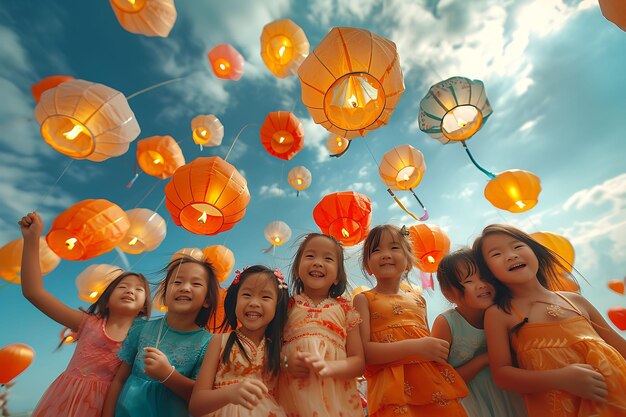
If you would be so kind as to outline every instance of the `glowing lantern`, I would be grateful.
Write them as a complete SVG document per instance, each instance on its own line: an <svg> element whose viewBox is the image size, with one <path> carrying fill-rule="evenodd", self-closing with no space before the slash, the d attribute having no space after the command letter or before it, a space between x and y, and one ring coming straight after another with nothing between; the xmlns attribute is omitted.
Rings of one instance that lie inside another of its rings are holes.
<svg viewBox="0 0 626 417"><path fill-rule="evenodd" d="M149 175L162 179L170 177L176 169L185 164L184 156L180 147L176 141L170 136L154 136L137 141L137 161L142 170Z"/></svg>
<svg viewBox="0 0 626 417"><path fill-rule="evenodd" d="M165 188L166 206L175 224L180 226L193 233L205 235L214 235L230 229L244 217L250 197L246 180L233 166L219 157L213 157L199 158L179 168L174 174Z"/></svg>
<svg viewBox="0 0 626 417"><path fill-rule="evenodd" d="M267 116L260 130L261 142L268 153L280 159L289 160L304 148L304 130L301 123L293 113L285 111L278 111L276 112L270 112Z"/></svg>
<svg viewBox="0 0 626 417"><path fill-rule="evenodd" d="M310 45L303 30L290 19L282 19L270 23L264 26L261 36L261 55L265 64L274 75L280 78L284 78L296 73L298 68L307 56L309 52Z"/></svg>
<svg viewBox="0 0 626 417"><path fill-rule="evenodd" d="M291 236L291 230L289 226L285 223L281 221L274 221L267 225L264 231L265 238L271 245L276 246L280 246L287 242Z"/></svg>
<svg viewBox="0 0 626 417"><path fill-rule="evenodd" d="M288 177L288 183L299 192L304 190L310 186L312 180L312 176L310 171L306 167L302 166L297 166L290 170Z"/></svg>
<svg viewBox="0 0 626 417"><path fill-rule="evenodd" d="M624 294L625 292L625 284L624 280L610 280L607 285L610 289L619 294Z"/></svg>
<svg viewBox="0 0 626 417"><path fill-rule="evenodd" d="M12 241L0 248L0 278L12 283L17 284L21 284L21 266L23 246L23 239L21 238ZM39 247L39 256L40 268L42 275L49 273L57 267L61 259L47 245L45 238L41 237Z"/></svg>
<svg viewBox="0 0 626 417"><path fill-rule="evenodd" d="M235 262L234 254L231 250L224 246L220 245L207 246L201 251L207 261L212 265L215 271L218 282L224 282L233 269Z"/></svg>
<svg viewBox="0 0 626 417"><path fill-rule="evenodd" d="M626 330L626 308L622 307L612 307L608 312L608 316L612 323L619 329L623 331Z"/></svg>
<svg viewBox="0 0 626 417"><path fill-rule="evenodd" d="M66 327L61 330L61 331L59 336L61 344L71 344L77 341L77 334L71 329Z"/></svg>
<svg viewBox="0 0 626 417"><path fill-rule="evenodd" d="M243 74L244 60L242 56L234 47L229 44L219 44L212 49L208 54L208 57L211 63L214 74L219 78L233 80L239 80Z"/></svg>
<svg viewBox="0 0 626 417"><path fill-rule="evenodd" d="M340 156L347 151L349 147L351 142L347 139L337 135L338 134L331 133L328 137L326 142L326 146L332 156Z"/></svg>
<svg viewBox="0 0 626 417"><path fill-rule="evenodd" d="M529 172L521 170L508 170L500 173L493 179L488 182L484 190L484 194L487 200L497 208L514 213L518 213L527 211L533 208L538 202L538 196L541 191L540 178Z"/></svg>
<svg viewBox="0 0 626 417"><path fill-rule="evenodd" d="M204 255L202 250L198 248L182 248L174 253L171 258L170 261L171 262L182 257L190 257L199 260L205 260Z"/></svg>
<svg viewBox="0 0 626 417"><path fill-rule="evenodd" d="M121 26L129 32L149 36L154 36L167 37L169 34L177 18L177 13L174 4L174 0L109 0L112 8Z"/></svg>
<svg viewBox="0 0 626 417"><path fill-rule="evenodd" d="M298 73L301 82L302 100L315 122L324 126L327 130L349 139L366 134L388 123L390 117L405 89L398 54L394 43L367 30L345 27L337 27L332 29L300 66Z"/></svg>
<svg viewBox="0 0 626 417"><path fill-rule="evenodd" d="M130 254L139 254L145 251L151 251L155 249L162 243L166 236L166 222L159 214L151 210L143 208L137 208L126 211L130 226L125 236L118 245L121 250Z"/></svg>
<svg viewBox="0 0 626 417"><path fill-rule="evenodd" d="M6 346L0 349L0 384L7 384L10 382L30 366L34 358L34 351L30 346L19 343L15 343Z"/></svg>
<svg viewBox="0 0 626 417"><path fill-rule="evenodd" d="M32 86L31 90L33 97L37 103L40 101L40 97L44 92L57 86L64 82L69 81L75 78L70 76L56 75L52 75L54 76L49 76L41 80L37 83Z"/></svg>
<svg viewBox="0 0 626 417"><path fill-rule="evenodd" d="M622 0L599 0L599 5L602 13L604 17L608 20L612 22L625 32L626 30L626 3Z"/></svg>
<svg viewBox="0 0 626 417"><path fill-rule="evenodd" d="M210 115L200 115L194 118L191 123L192 136L195 143L202 146L219 146L222 142L224 134L224 128L221 122L214 115L208 114Z"/></svg>
<svg viewBox="0 0 626 417"><path fill-rule="evenodd" d="M75 283L78 290L78 296L80 299L89 303L93 303L97 301L109 284L123 272L121 268L117 266L106 264L91 264L76 277Z"/></svg>
<svg viewBox="0 0 626 417"><path fill-rule="evenodd" d="M561 264L558 268L558 282L555 288L550 288L555 291L564 291L579 292L580 288L576 283L567 277L567 273L571 273L573 267L575 256L574 248L568 239L563 236L549 232L537 232L529 234L533 239L556 254Z"/></svg>
<svg viewBox="0 0 626 417"><path fill-rule="evenodd" d="M353 191L347 191L343 192L338 192L326 195L322 199L315 207L313 211L314 220L323 233L333 236L345 246L353 246L365 239L371 223L371 201L367 196Z"/></svg>
<svg viewBox="0 0 626 417"><path fill-rule="evenodd" d="M370 290L372 288L368 288L370 287L363 285L361 285L354 288L351 293L351 297L353 300L355 296L363 292Z"/></svg>
<svg viewBox="0 0 626 417"><path fill-rule="evenodd" d="M43 93L39 102L35 109L35 116L41 127L41 133L45 142L58 151L72 158L99 162L126 153L130 144L140 134L140 129L124 95L118 91L106 86L82 80L72 80L63 83Z"/></svg>
<svg viewBox="0 0 626 417"><path fill-rule="evenodd" d="M126 213L118 206L106 200L101 199L93 200L89 199L79 202L56 217L48 234L46 240L50 249L63 259L72 260L86 260L112 250L125 236L130 226Z"/></svg>
<svg viewBox="0 0 626 417"><path fill-rule="evenodd" d="M413 252L416 258L415 266L422 271L428 273L435 273L441 260L450 250L450 240L446 233L438 226L426 224L418 224L408 228L413 247Z"/></svg>

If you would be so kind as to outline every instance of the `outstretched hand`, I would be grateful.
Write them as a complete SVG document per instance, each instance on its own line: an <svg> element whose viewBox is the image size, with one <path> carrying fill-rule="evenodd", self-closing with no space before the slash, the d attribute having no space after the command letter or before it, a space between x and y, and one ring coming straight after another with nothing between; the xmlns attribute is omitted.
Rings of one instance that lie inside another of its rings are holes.
<svg viewBox="0 0 626 417"><path fill-rule="evenodd" d="M170 373L172 369L170 363L165 354L156 348L150 347L145 347L144 350L146 352L144 358L144 365L145 363L144 371L148 376L158 381L164 380Z"/></svg>
<svg viewBox="0 0 626 417"><path fill-rule="evenodd" d="M38 213L35 211L27 214L18 221L18 225L20 226L21 232L24 238L39 238L43 231L44 226L43 221Z"/></svg>

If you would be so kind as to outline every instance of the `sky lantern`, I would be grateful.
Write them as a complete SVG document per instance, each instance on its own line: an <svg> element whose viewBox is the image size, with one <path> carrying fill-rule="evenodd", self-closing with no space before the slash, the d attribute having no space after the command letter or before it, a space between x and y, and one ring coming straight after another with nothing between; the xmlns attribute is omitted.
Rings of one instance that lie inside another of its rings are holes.
<svg viewBox="0 0 626 417"><path fill-rule="evenodd" d="M63 344L71 344L77 341L77 333L75 332L71 329L67 327L64 327L61 331L59 335L60 343Z"/></svg>
<svg viewBox="0 0 626 417"><path fill-rule="evenodd" d="M557 288L550 288L555 291L562 291L579 292L580 288L575 282L568 278L567 274L572 272L575 256L574 248L568 239L561 235L549 232L536 232L529 234L533 239L556 254L561 264L558 268L558 278Z"/></svg>
<svg viewBox="0 0 626 417"><path fill-rule="evenodd" d="M291 237L292 232L289 226L285 222L279 221L273 221L266 226L264 233L266 239L273 247L282 245L288 241Z"/></svg>
<svg viewBox="0 0 626 417"><path fill-rule="evenodd" d="M617 306L609 309L607 314L612 323L619 329L623 331L626 330L626 308Z"/></svg>
<svg viewBox="0 0 626 417"><path fill-rule="evenodd" d="M514 213L518 213L527 211L533 208L538 202L538 196L541 191L541 186L539 177L530 172L521 170L508 170L500 173L488 182L484 190L484 194L487 200L497 208Z"/></svg>
<svg viewBox="0 0 626 417"><path fill-rule="evenodd" d="M423 272L432 274L436 272L441 259L450 252L450 240L445 231L436 225L426 224L423 223L408 227L409 234L413 247L413 252L416 258L415 266ZM425 285L423 278L422 280L423 288L433 288L431 275L429 285Z"/></svg>
<svg viewBox="0 0 626 417"><path fill-rule="evenodd" d="M224 134L224 127L217 117L211 114L206 115L200 115L195 117L191 122L192 136L195 143L201 146L219 146L222 142Z"/></svg>
<svg viewBox="0 0 626 417"><path fill-rule="evenodd" d="M201 251L207 261L211 263L215 271L218 282L224 282L231 272L235 264L235 258L233 252L223 245L215 245L206 247Z"/></svg>
<svg viewBox="0 0 626 417"><path fill-rule="evenodd" d="M290 170L288 177L288 182L293 188L297 190L297 194L299 195L299 192L304 190L308 188L312 181L312 176L310 171L306 167L302 166L297 166Z"/></svg>
<svg viewBox="0 0 626 417"><path fill-rule="evenodd" d="M243 57L231 44L220 44L216 46L207 54L214 73L218 78L236 81L240 79L243 75L244 61Z"/></svg>
<svg viewBox="0 0 626 417"><path fill-rule="evenodd" d="M19 343L15 343L3 347L0 351L0 384L7 384L29 367L33 360L35 354L33 349L27 345Z"/></svg>
<svg viewBox="0 0 626 417"><path fill-rule="evenodd" d="M120 267L108 264L92 264L86 268L76 277L75 282L78 292L78 297L82 300L91 303L96 302L110 283L122 273L124 272Z"/></svg>
<svg viewBox="0 0 626 417"><path fill-rule="evenodd" d="M121 26L129 32L149 36L154 36L167 37L169 34L177 18L177 13L174 4L174 0L109 0L112 8Z"/></svg>
<svg viewBox="0 0 626 417"><path fill-rule="evenodd" d="M44 78L30 88L34 99L38 103L42 94L46 91L57 86L66 81L74 80L74 77L70 76L58 75L52 75Z"/></svg>
<svg viewBox="0 0 626 417"><path fill-rule="evenodd" d="M602 13L605 18L613 23L618 26L621 30L626 31L626 3L622 0L599 0L599 5Z"/></svg>
<svg viewBox="0 0 626 417"><path fill-rule="evenodd" d="M138 163L142 170L149 175L162 179L168 178L173 175L174 171L181 166L185 164L185 159L181 149L177 142L170 136L153 136L138 141L136 154Z"/></svg>
<svg viewBox="0 0 626 417"><path fill-rule="evenodd" d="M272 22L264 26L260 39L261 43L261 56L268 69L276 76L283 79L296 73L299 67L309 53L310 45L303 30L290 19L280 19Z"/></svg>
<svg viewBox="0 0 626 417"><path fill-rule="evenodd" d="M122 93L104 85L81 80L71 80L63 83L43 93L35 110L35 116L41 127L40 130L45 142L61 153L75 159L86 159L97 162L123 154L128 150L130 142L136 139L140 132L140 128L126 99Z"/></svg>
<svg viewBox="0 0 626 417"><path fill-rule="evenodd" d="M268 153L280 159L289 160L304 148L304 130L301 123L293 113L285 111L269 112L260 130L261 143Z"/></svg>
<svg viewBox="0 0 626 417"><path fill-rule="evenodd" d="M367 30L347 27L334 27L300 66L298 72L302 90L302 100L315 122L332 132L349 139L366 134L388 123L390 117L405 89L398 54L394 43Z"/></svg>
<svg viewBox="0 0 626 417"><path fill-rule="evenodd" d="M17 284L21 284L21 265L23 250L23 239L19 238L8 243L0 248L0 278L12 283ZM45 238L41 237L39 247L39 256L40 268L42 275L46 275L57 267L62 259L50 249L47 244Z"/></svg>
<svg viewBox="0 0 626 417"><path fill-rule="evenodd" d="M348 149L351 143L351 141L345 138L334 133L330 133L326 141L326 146L329 152L331 157L339 157L343 155Z"/></svg>
<svg viewBox="0 0 626 417"><path fill-rule="evenodd" d="M110 251L125 237L130 225L127 215L120 207L104 199L90 199L79 202L56 217L46 238L49 248L65 260L86 260Z"/></svg>
<svg viewBox="0 0 626 417"><path fill-rule="evenodd" d="M313 217L315 222L324 234L332 235L345 246L353 246L365 239L371 223L371 202L368 196L352 191L344 191L326 195L322 199L315 207L313 211Z"/></svg>
<svg viewBox="0 0 626 417"><path fill-rule="evenodd" d="M229 230L244 217L250 197L246 180L237 170L234 166L217 156L197 158L193 161L179 168L165 187L166 207L170 213L175 224L181 226L192 233L204 235L214 235Z"/></svg>
<svg viewBox="0 0 626 417"><path fill-rule="evenodd" d="M151 210L144 208L137 208L126 211L130 226L125 236L118 245L121 250L130 254L139 254L146 251L151 251L155 249L162 243L166 236L166 221L157 213Z"/></svg>
<svg viewBox="0 0 626 417"><path fill-rule="evenodd" d="M607 284L608 288L617 293L623 295L625 292L625 286L626 278L623 280L617 280L619 279L610 280Z"/></svg>

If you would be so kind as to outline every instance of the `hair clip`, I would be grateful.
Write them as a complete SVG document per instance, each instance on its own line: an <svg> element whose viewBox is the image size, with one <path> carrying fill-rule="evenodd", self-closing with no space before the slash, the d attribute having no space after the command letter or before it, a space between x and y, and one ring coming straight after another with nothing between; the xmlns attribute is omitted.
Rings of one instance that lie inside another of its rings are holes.
<svg viewBox="0 0 626 417"><path fill-rule="evenodd" d="M235 270L235 278L232 283L231 285L237 285L239 282L241 273L245 271L248 267L249 266L245 266L241 271L239 270Z"/></svg>
<svg viewBox="0 0 626 417"><path fill-rule="evenodd" d="M289 286L285 283L283 274L282 273L279 269L275 269L273 272L273 273L277 279L278 283L278 288L281 289L287 289L288 287Z"/></svg>
<svg viewBox="0 0 626 417"><path fill-rule="evenodd" d="M406 237L408 237L410 233L406 225L403 225L401 229L400 228L400 233Z"/></svg>

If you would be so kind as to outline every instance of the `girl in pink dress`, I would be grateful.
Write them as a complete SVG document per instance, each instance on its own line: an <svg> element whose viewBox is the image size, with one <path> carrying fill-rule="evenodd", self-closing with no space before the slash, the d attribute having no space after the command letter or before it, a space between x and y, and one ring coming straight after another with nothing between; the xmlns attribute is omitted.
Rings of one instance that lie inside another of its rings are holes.
<svg viewBox="0 0 626 417"><path fill-rule="evenodd" d="M39 402L32 414L33 417L100 417L108 388L121 362L116 355L131 325L137 317L148 316L151 308L148 282L142 274L120 271L120 275L113 279L96 302L89 307L87 311L73 310L44 289L39 262L39 244L44 225L39 215L34 212L26 215L19 222L24 240L21 273L23 294L32 304L52 319L76 332L78 341L75 351L66 370L53 382Z"/></svg>
<svg viewBox="0 0 626 417"><path fill-rule="evenodd" d="M210 342L190 400L189 411L195 416L226 417L285 417L285 413L274 399L272 394L280 367L281 336L286 317L287 307L289 299L287 287L280 270L271 270L261 264L244 268L243 272L236 271L237 275L227 292L224 303L225 318L222 327L232 330L229 334L216 334Z"/></svg>

